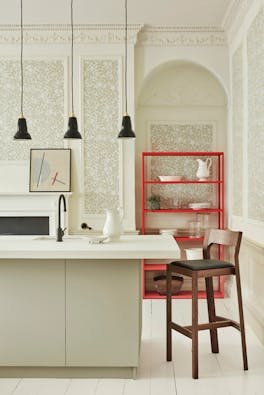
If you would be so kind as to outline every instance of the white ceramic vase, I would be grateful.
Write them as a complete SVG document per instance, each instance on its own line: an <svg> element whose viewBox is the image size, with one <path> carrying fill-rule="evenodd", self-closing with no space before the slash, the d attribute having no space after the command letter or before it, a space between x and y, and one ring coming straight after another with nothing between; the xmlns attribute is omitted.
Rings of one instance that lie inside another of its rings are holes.
<svg viewBox="0 0 264 395"><path fill-rule="evenodd" d="M200 159L196 159L196 160L198 163L198 167L196 175L200 182L201 181L207 181L209 177L210 171L210 169L212 165L212 158L208 158L204 161Z"/></svg>
<svg viewBox="0 0 264 395"><path fill-rule="evenodd" d="M111 241L116 241L120 239L120 236L122 232L122 228L121 221L119 213L117 209L107 209L106 212L106 220L103 229L103 235L107 237Z"/></svg>

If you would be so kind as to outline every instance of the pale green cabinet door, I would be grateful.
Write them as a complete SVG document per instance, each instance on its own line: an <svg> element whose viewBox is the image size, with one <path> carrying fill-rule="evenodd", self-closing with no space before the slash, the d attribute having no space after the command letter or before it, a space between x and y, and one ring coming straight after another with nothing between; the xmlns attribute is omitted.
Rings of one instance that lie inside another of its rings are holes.
<svg viewBox="0 0 264 395"><path fill-rule="evenodd" d="M24 260L0 260L0 366L65 366L65 261L59 260L54 261L48 260Z"/></svg>
<svg viewBox="0 0 264 395"><path fill-rule="evenodd" d="M139 365L139 354L141 331L141 263L137 260L90 260L67 261L66 272L66 365L70 366L135 367Z"/></svg>

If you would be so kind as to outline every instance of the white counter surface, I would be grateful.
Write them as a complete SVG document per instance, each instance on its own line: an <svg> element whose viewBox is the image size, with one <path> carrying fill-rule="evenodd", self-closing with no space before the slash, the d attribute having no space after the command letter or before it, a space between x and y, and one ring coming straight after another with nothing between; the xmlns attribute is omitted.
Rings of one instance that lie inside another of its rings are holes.
<svg viewBox="0 0 264 395"><path fill-rule="evenodd" d="M65 237L63 242L57 242L53 239L48 238L40 240L33 236L22 237L16 236L0 236L0 259L96 259L178 259L180 255L180 250L176 242L173 237L168 235L164 236L156 235L127 235L121 237L120 241L110 242L105 242L101 244L89 244L84 236L71 236Z"/></svg>

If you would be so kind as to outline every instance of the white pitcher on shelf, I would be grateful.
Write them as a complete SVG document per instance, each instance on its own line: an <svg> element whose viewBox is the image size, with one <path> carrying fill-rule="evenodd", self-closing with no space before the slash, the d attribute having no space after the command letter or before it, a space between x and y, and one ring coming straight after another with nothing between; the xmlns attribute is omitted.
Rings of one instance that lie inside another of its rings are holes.
<svg viewBox="0 0 264 395"><path fill-rule="evenodd" d="M210 171L210 169L212 165L212 158L208 158L204 161L201 159L196 159L198 163L198 169L196 175L200 182L201 181L207 181L209 177Z"/></svg>
<svg viewBox="0 0 264 395"><path fill-rule="evenodd" d="M122 232L122 219L120 216L118 209L114 208L115 209L106 209L106 220L103 229L103 235L109 237L107 238L111 241L118 241Z"/></svg>

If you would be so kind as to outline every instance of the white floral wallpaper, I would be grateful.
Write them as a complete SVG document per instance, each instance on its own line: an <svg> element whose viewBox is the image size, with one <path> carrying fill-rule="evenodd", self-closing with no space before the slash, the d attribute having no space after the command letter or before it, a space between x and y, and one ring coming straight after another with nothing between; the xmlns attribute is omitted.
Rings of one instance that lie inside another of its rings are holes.
<svg viewBox="0 0 264 395"><path fill-rule="evenodd" d="M120 72L118 59L87 59L83 61L83 89L84 133L84 176L85 214L100 214L104 213L106 208L119 206L119 150L117 137L119 129L121 129L121 119L119 119L119 78Z"/></svg>
<svg viewBox="0 0 264 395"><path fill-rule="evenodd" d="M208 123L186 124L153 124L150 125L151 151L213 151L214 131L213 124ZM182 206L186 206L189 202L204 202L210 201L212 205L216 205L215 194L215 186L204 184L199 185L195 184L183 185L163 185L151 185L151 194L157 194L162 196L162 206L170 206L170 200L178 196ZM193 180L197 179L196 175L198 163L194 157L152 157L150 167L151 171L150 178L153 180L158 179L158 175L182 175L186 179ZM216 169L216 163L214 159L211 175L212 176ZM204 156L203 160L207 159Z"/></svg>
<svg viewBox="0 0 264 395"><path fill-rule="evenodd" d="M13 137L17 129L17 121L20 115L20 62L16 60L4 59L0 59L0 105L1 109L0 126L0 139L1 143L0 154L0 160L29 160L29 148L54 148L63 147L64 121L64 60L24 60L24 115L27 120L28 130L33 140L27 141L14 141Z"/></svg>
<svg viewBox="0 0 264 395"><path fill-rule="evenodd" d="M248 70L248 192L248 217L255 220L264 221L264 133L264 38L264 8L262 8L255 19L248 33L247 42Z"/></svg>
<svg viewBox="0 0 264 395"><path fill-rule="evenodd" d="M232 92L233 118L232 122L233 128L232 138L233 152L232 159L233 171L232 194L232 214L238 216L243 216L243 165L242 167L243 159L243 128L244 124L243 113L243 75L243 59L242 46L240 46L233 55L232 62Z"/></svg>

